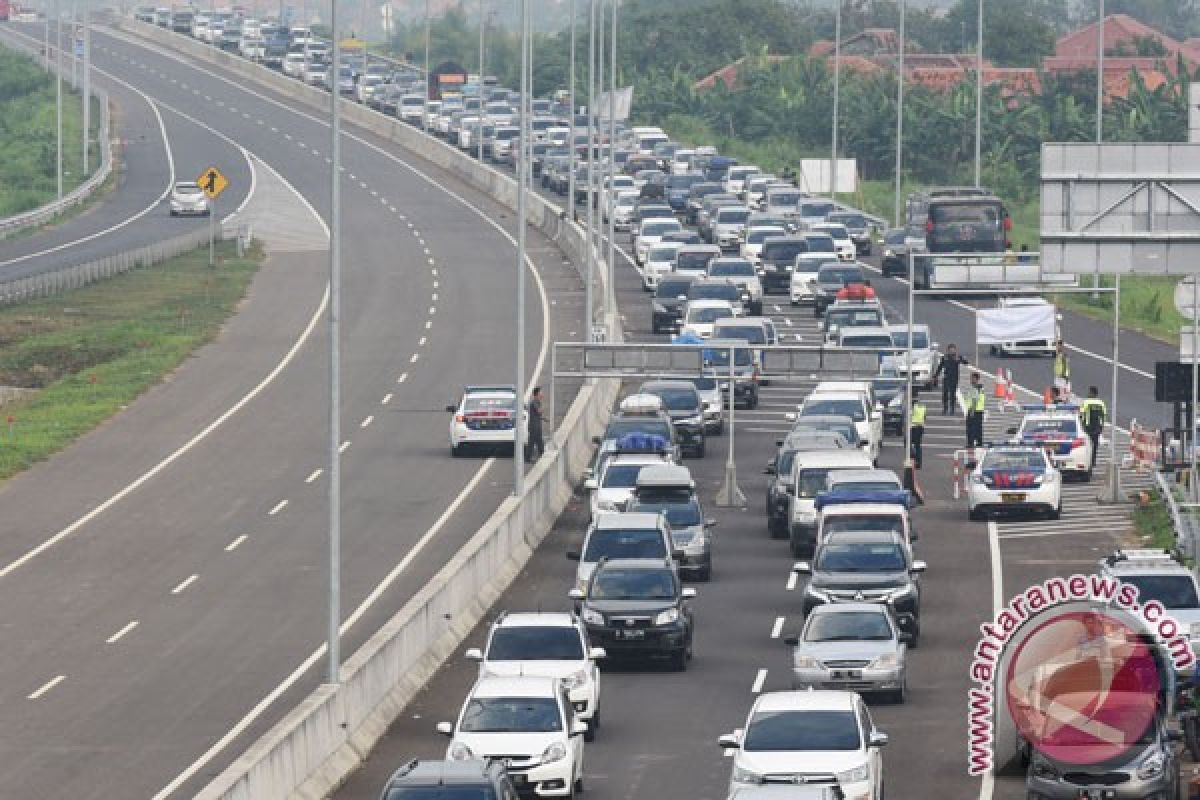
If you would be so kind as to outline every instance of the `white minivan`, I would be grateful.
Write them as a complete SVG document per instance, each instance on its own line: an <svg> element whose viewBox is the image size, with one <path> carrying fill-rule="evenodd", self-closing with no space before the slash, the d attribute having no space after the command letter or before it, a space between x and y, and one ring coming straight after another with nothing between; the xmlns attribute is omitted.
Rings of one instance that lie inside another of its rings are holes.
<svg viewBox="0 0 1200 800"><path fill-rule="evenodd" d="M830 473L839 470L858 470L871 469L874 465L869 455L861 450L845 448L836 450L797 452L793 460L791 478L787 489L788 499L788 525L791 550L796 557L810 555L815 549L818 518L816 507L816 496L825 491Z"/></svg>

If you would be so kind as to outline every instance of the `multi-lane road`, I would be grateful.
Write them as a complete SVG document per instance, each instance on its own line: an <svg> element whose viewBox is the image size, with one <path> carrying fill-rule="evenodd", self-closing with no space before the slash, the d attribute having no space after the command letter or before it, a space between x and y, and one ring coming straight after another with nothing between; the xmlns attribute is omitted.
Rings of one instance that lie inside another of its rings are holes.
<svg viewBox="0 0 1200 800"><path fill-rule="evenodd" d="M176 797L189 796L322 679L317 652L325 633L326 480L323 472L327 406L326 255L316 251L270 255L240 314L220 339L125 413L62 455L13 480L3 489L8 513L0 546L0 603L7 609L0 714L19 722L0 734L0 784L11 797L149 797L172 785ZM444 408L469 381L512 381L515 361L515 253L510 214L389 144L349 126L343 146L343 607L354 617L343 644L349 653L408 598L486 518L512 486L508 459L449 459ZM29 263L56 257L36 250L111 227L154 202L172 173L189 178L212 162L230 175L235 199L256 182L251 169L274 171L294 196L288 212L322 236L329 214L329 128L310 108L126 37L98 30L93 37L96 81L113 93L124 150L141 165L109 201L52 235L6 245L5 260L32 253ZM550 339L578 335L581 284L551 244L535 235L531 243L538 279L528 281L527 363L534 374ZM143 217L91 242L125 249L169 234L176 226L161 203ZM14 25L6 34L40 35L38 27ZM425 548L414 552L414 544L433 529ZM407 556L407 567L382 583Z"/></svg>

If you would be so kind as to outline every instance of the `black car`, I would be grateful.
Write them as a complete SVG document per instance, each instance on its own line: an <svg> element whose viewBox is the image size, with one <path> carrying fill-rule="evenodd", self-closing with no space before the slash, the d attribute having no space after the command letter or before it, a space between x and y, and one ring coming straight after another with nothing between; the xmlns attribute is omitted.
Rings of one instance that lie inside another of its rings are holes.
<svg viewBox="0 0 1200 800"><path fill-rule="evenodd" d="M680 175L668 175L665 186L666 200L673 210L681 213L686 210L691 187L703 181L703 176L695 173L689 173Z"/></svg>
<svg viewBox="0 0 1200 800"><path fill-rule="evenodd" d="M805 616L816 606L828 603L867 602L886 604L898 614L911 614L916 622L910 647L916 647L919 636L920 594L919 576L927 567L923 561L913 559L911 550L901 534L891 531L830 532L818 545L812 562L797 562L792 569L797 574L812 575L803 593L802 611Z"/></svg>
<svg viewBox="0 0 1200 800"><path fill-rule="evenodd" d="M694 225L703 203L704 198L711 194L725 192L722 183L704 181L694 184L690 187L685 208L686 223Z"/></svg>
<svg viewBox="0 0 1200 800"><path fill-rule="evenodd" d="M792 236L770 237L764 240L760 254L759 272L764 294L790 292L792 275L796 256L808 252L808 241L802 236Z"/></svg>
<svg viewBox="0 0 1200 800"><path fill-rule="evenodd" d="M905 229L901 228L887 230L884 236L883 245L884 249L881 262L881 271L884 276L907 276L909 270L907 236Z"/></svg>
<svg viewBox="0 0 1200 800"><path fill-rule="evenodd" d="M843 225L855 245L857 254L861 256L871 254L872 248L871 228L866 218L861 214L854 212L833 212L827 216L826 221L830 223L834 223Z"/></svg>
<svg viewBox="0 0 1200 800"><path fill-rule="evenodd" d="M664 409L670 418L683 454L699 458L704 457L706 450L705 427L703 413L703 403L694 383L687 380L659 380L644 382L638 391L639 394L651 394L661 398Z"/></svg>
<svg viewBox="0 0 1200 800"><path fill-rule="evenodd" d="M589 579L586 592L572 589L569 595L578 602L591 646L603 647L609 657L666 657L675 670L685 670L692 654L693 616L688 601L696 595L694 588L683 588L672 562L646 559L613 559L600 562Z"/></svg>
<svg viewBox="0 0 1200 800"><path fill-rule="evenodd" d="M840 290L851 284L871 285L863 269L856 264L848 264L828 263L821 266L817 273L814 301L814 317L820 317L828 307L834 303Z"/></svg>
<svg viewBox="0 0 1200 800"><path fill-rule="evenodd" d="M476 800L510 800L517 795L501 759L456 761L428 760L414 759L396 770L386 783L379 800L460 800L466 796Z"/></svg>
<svg viewBox="0 0 1200 800"><path fill-rule="evenodd" d="M655 292L652 298L652 333L674 332L686 306L686 297L694 277L686 276L677 276L669 274L659 279Z"/></svg>

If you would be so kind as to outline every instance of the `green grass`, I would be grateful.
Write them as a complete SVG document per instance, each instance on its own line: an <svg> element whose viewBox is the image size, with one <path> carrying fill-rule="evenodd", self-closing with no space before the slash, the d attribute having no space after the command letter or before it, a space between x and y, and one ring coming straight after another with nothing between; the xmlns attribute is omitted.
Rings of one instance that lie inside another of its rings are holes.
<svg viewBox="0 0 1200 800"><path fill-rule="evenodd" d="M1135 276L1122 278L1121 286L1120 319L1122 328L1135 330L1172 344L1178 344L1179 327L1187 322L1175 309L1173 295L1179 277ZM1088 293L1075 293L1055 296L1055 301L1058 305L1097 319L1112 322L1113 293L1101 293L1094 296ZM1113 276L1101 276L1100 285L1107 288L1114 285ZM1090 277L1081 277L1081 285L1090 286Z"/></svg>
<svg viewBox="0 0 1200 800"><path fill-rule="evenodd" d="M209 269L206 248L69 293L0 309L0 385L39 389L0 408L0 481L10 477L57 452L122 409L180 365L197 348L213 339L227 318L236 310L263 257L256 247L244 258L236 258L233 244L219 245L217 266Z"/></svg>
<svg viewBox="0 0 1200 800"><path fill-rule="evenodd" d="M1172 550L1176 547L1175 533L1166 504L1158 492L1147 492L1144 502L1140 502L1134 507L1133 518L1135 529L1140 539L1139 546Z"/></svg>

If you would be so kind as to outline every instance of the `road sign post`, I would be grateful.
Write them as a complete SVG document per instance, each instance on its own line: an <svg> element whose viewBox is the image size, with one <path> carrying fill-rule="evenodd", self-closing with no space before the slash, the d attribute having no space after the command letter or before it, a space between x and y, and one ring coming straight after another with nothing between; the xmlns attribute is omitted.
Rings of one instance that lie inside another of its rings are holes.
<svg viewBox="0 0 1200 800"><path fill-rule="evenodd" d="M229 185L228 181L216 166L210 166L202 172L196 181L209 200L209 230L210 234L209 245L209 267L215 266L216 210L218 197Z"/></svg>

